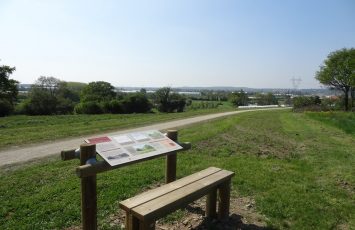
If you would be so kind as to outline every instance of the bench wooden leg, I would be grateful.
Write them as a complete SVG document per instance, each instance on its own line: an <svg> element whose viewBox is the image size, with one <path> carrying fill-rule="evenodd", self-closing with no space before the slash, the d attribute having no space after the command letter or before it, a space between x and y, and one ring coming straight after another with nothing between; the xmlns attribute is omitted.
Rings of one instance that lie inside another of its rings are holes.
<svg viewBox="0 0 355 230"><path fill-rule="evenodd" d="M206 202L206 217L209 218L216 218L217 215L216 214L217 195L217 188L207 195Z"/></svg>
<svg viewBox="0 0 355 230"><path fill-rule="evenodd" d="M219 219L224 220L228 218L229 216L230 198L230 192L231 184L231 180L229 180L225 182L219 187L219 191L218 195L219 199L218 214Z"/></svg>
<svg viewBox="0 0 355 230"><path fill-rule="evenodd" d="M144 223L142 220L139 224L139 230L154 230L155 228L155 221L145 221Z"/></svg>
<svg viewBox="0 0 355 230"><path fill-rule="evenodd" d="M136 218L128 212L126 212L125 229L130 230L139 230L139 219Z"/></svg>

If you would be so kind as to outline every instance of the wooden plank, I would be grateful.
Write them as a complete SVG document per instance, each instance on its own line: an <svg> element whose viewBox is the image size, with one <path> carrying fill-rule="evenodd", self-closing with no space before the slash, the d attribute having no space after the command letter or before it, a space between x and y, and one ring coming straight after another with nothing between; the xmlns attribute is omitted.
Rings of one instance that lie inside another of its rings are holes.
<svg viewBox="0 0 355 230"><path fill-rule="evenodd" d="M150 201L151 200L170 192L185 186L196 181L218 172L222 170L221 169L214 167L210 167L206 169L196 173L190 175L173 182L154 189L148 191L131 198L125 200L120 202L119 205L121 208L127 211L137 206Z"/></svg>
<svg viewBox="0 0 355 230"><path fill-rule="evenodd" d="M187 185L157 198L147 202L132 209L131 212L138 218L142 221L150 220L154 220L166 215L166 213L169 213L178 209L205 195L209 192L215 187L228 180L234 175L234 172L226 171L227 170L222 170L204 178Z"/></svg>

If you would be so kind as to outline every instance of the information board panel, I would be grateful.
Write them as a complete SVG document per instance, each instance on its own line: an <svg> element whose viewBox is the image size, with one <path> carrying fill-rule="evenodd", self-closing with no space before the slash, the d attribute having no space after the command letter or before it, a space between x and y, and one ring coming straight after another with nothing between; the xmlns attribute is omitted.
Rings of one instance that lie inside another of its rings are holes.
<svg viewBox="0 0 355 230"><path fill-rule="evenodd" d="M162 154L177 150L182 149L182 147L167 137L162 133L156 130L145 131L132 133L122 134L114 136L104 136L88 139L84 141L88 143L96 144L96 152L108 162L112 166L121 164Z"/></svg>

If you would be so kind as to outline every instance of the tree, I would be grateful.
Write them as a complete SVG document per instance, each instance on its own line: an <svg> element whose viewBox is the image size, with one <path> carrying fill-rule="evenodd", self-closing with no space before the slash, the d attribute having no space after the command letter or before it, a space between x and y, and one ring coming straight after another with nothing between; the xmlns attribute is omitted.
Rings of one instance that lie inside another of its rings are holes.
<svg viewBox="0 0 355 230"><path fill-rule="evenodd" d="M72 113L76 104L80 102L80 97L79 92L74 90L70 88L69 87L67 82L61 81L58 85L56 91L55 96L57 100L56 111L57 114L68 114Z"/></svg>
<svg viewBox="0 0 355 230"><path fill-rule="evenodd" d="M102 81L98 81L96 82L91 82L83 88L82 92L81 93L81 102L95 101L98 102L111 101L116 95L115 91L113 90L115 89L110 83Z"/></svg>
<svg viewBox="0 0 355 230"><path fill-rule="evenodd" d="M4 65L0 67L0 101L1 107L0 116L5 116L9 114L14 107L14 105L17 99L18 94L17 81L12 79L9 79L9 76L17 69L14 67L12 67Z"/></svg>
<svg viewBox="0 0 355 230"><path fill-rule="evenodd" d="M257 94L256 96L256 100L258 105L277 105L278 103L278 101L274 94L273 94L270 92L266 94Z"/></svg>
<svg viewBox="0 0 355 230"><path fill-rule="evenodd" d="M57 100L55 96L51 94L48 90L39 87L33 86L32 87L29 93L29 98L24 103L24 109L26 114L31 115L48 115L55 114L56 110Z"/></svg>
<svg viewBox="0 0 355 230"><path fill-rule="evenodd" d="M56 97L57 92L61 81L59 79L52 77L40 76L35 82L32 86L30 91L28 100L24 102L24 109L26 114L33 115L48 115L55 114L58 101Z"/></svg>
<svg viewBox="0 0 355 230"><path fill-rule="evenodd" d="M229 100L236 106L245 106L249 104L249 99L246 93L242 90L239 92L235 92L231 93L230 98Z"/></svg>
<svg viewBox="0 0 355 230"><path fill-rule="evenodd" d="M47 91L51 96L55 96L56 93L59 87L59 85L61 81L58 79L54 77L50 76L48 77L44 76L40 76L36 81L34 85L34 87Z"/></svg>
<svg viewBox="0 0 355 230"><path fill-rule="evenodd" d="M155 103L157 104L157 106L158 110L162 112L168 112L169 102L169 97L171 89L170 87L165 87L158 89L154 94Z"/></svg>
<svg viewBox="0 0 355 230"><path fill-rule="evenodd" d="M154 100L157 106L157 109L161 112L175 112L173 111L181 112L183 111L186 104L186 98L181 95L177 93L172 92L171 88L169 87L165 87L158 89L154 94Z"/></svg>
<svg viewBox="0 0 355 230"><path fill-rule="evenodd" d="M66 114L73 113L74 107L79 101L79 94L73 90L68 87L67 83L56 78L52 77L41 76L36 80L29 93L28 100L24 102L23 107L25 113L31 115L41 115L62 114Z"/></svg>
<svg viewBox="0 0 355 230"><path fill-rule="evenodd" d="M135 94L130 94L125 97L122 101L123 112L126 113L145 113L150 111L151 109L151 104L145 94L141 93L133 93Z"/></svg>
<svg viewBox="0 0 355 230"><path fill-rule="evenodd" d="M172 112L174 111L179 112L183 112L186 104L186 98L184 96L177 93L173 93L170 95L169 102L169 111L167 112Z"/></svg>
<svg viewBox="0 0 355 230"><path fill-rule="evenodd" d="M329 86L330 88L337 89L343 91L344 95L344 104L346 112L349 108L349 94L355 87L355 49L353 48L347 49L346 48L332 52L328 56L324 61L324 65L320 66L320 70L316 72L316 76L315 77L321 84Z"/></svg>

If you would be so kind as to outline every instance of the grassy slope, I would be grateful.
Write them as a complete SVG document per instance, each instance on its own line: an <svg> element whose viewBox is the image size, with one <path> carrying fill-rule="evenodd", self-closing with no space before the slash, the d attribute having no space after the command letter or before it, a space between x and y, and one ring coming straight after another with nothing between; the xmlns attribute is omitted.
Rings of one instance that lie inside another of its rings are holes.
<svg viewBox="0 0 355 230"><path fill-rule="evenodd" d="M234 110L232 106L222 106L215 109L206 109L193 111L189 111L182 113L169 113L133 114L115 114L93 115L67 115L45 116L13 116L0 118L0 149L12 145L20 145L48 140L54 140L67 137L104 132L105 131L121 129L139 126L176 119L180 119L194 116Z"/></svg>
<svg viewBox="0 0 355 230"><path fill-rule="evenodd" d="M312 118L317 120L322 121L327 124L338 128L341 129L347 133L351 134L355 134L355 113L350 112L346 113L342 112L323 112L321 113L307 112L307 115Z"/></svg>
<svg viewBox="0 0 355 230"><path fill-rule="evenodd" d="M307 229L328 229L340 226L355 226L354 216L355 152L355 135L346 133L328 123L313 119L307 115L281 111L260 111L236 116L194 126L181 130L180 135L182 141L192 141L193 149L178 156L178 176L181 177L213 165L237 172L233 182L233 196L250 196L255 198L257 209L267 217L270 226L278 228ZM7 170L3 169L0 173L2 180L0 187L0 229L13 229L21 226L25 229L45 228L49 229L66 227L80 224L80 206L79 181L73 174L78 161L62 162L56 159L49 159L44 161L27 166L23 169ZM152 184L164 181L164 159L157 159L97 175L98 185L99 224L101 229L110 229L110 218L118 207L118 201L131 196Z"/></svg>

